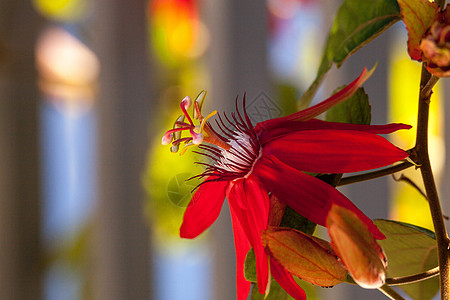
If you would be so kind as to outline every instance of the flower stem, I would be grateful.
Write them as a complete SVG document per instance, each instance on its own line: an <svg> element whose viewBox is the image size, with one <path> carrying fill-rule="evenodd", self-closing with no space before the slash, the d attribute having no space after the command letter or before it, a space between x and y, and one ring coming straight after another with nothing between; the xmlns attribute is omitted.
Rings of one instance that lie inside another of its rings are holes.
<svg viewBox="0 0 450 300"><path fill-rule="evenodd" d="M405 300L404 298L393 289L390 286L386 285L386 284L377 289L381 290L380 291L391 299L396 300Z"/></svg>
<svg viewBox="0 0 450 300"><path fill-rule="evenodd" d="M408 284L422 281L436 276L439 275L439 267L437 267L432 269L425 272L412 275L408 276L400 277L386 278L386 284L390 286L394 286L399 285Z"/></svg>
<svg viewBox="0 0 450 300"><path fill-rule="evenodd" d="M403 181L408 184L412 187L419 193L428 201L426 193L412 180L408 177L403 174L401 174L399 178L396 178L394 175L394 180L397 182Z"/></svg>
<svg viewBox="0 0 450 300"><path fill-rule="evenodd" d="M408 168L414 165L413 163L406 161L402 162L402 163L382 169L376 171L350 176L345 177L341 179L337 186L341 186L368 180L377 178L395 173Z"/></svg>
<svg viewBox="0 0 450 300"><path fill-rule="evenodd" d="M449 242L442 213L438 194L430 162L428 150L428 127L430 99L432 93L432 89L438 78L430 74L426 69L424 64L422 64L422 69L420 86L419 105L416 144L413 150L416 159L416 163L420 165L420 169L422 176L428 200L436 237L438 248L440 275L441 299L450 299L450 264L448 252Z"/></svg>

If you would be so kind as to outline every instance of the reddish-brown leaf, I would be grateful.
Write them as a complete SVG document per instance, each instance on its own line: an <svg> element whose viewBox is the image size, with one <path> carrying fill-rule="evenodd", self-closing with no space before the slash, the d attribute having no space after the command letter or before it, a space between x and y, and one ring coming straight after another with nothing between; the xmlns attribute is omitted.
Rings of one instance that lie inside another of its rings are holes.
<svg viewBox="0 0 450 300"><path fill-rule="evenodd" d="M398 3L401 9L401 14L408 32L408 52L411 58L415 60L422 60L422 50L419 48L420 42L428 28L430 27L438 13L439 8L437 4L433 2L429 2L428 0L398 0Z"/></svg>
<svg viewBox="0 0 450 300"><path fill-rule="evenodd" d="M327 218L327 228L332 241L333 248L339 256L350 274L356 283L365 288L377 288L383 285L385 280L386 266L387 265L386 258L382 249L378 244L364 223L351 211L345 208L335 205L334 204Z"/></svg>
<svg viewBox="0 0 450 300"><path fill-rule="evenodd" d="M271 226L279 226L281 222L286 208L286 204L281 202L272 194L270 197L269 218L268 225Z"/></svg>
<svg viewBox="0 0 450 300"><path fill-rule="evenodd" d="M338 260L329 243L325 241L305 234L299 231L288 228L270 228L262 233L263 242L267 252L291 274L311 283L320 286L333 286L344 281L347 276L347 272L343 266Z"/></svg>

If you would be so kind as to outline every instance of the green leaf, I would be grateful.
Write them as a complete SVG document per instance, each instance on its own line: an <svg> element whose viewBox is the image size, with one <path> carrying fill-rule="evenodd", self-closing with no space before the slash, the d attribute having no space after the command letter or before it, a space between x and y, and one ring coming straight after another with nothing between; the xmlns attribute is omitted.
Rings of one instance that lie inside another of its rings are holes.
<svg viewBox="0 0 450 300"><path fill-rule="evenodd" d="M325 46L322 59L315 79L311 85L301 98L299 104L300 109L308 107L324 77L334 63L339 67L347 57L354 53L381 33L394 23L400 19L400 10L396 0L373 0L369 1L353 0L345 0L340 7L335 18Z"/></svg>
<svg viewBox="0 0 450 300"><path fill-rule="evenodd" d="M282 289L276 280L272 279L269 293L265 299L265 295L259 293L258 289L256 284L253 284L253 288L251 294L251 300L294 300L294 298L290 296L287 292ZM294 277L297 283L305 292L308 300L318 300L323 298L319 298L318 293L320 294L321 287L315 286L298 278Z"/></svg>
<svg viewBox="0 0 450 300"><path fill-rule="evenodd" d="M287 205L282 219L282 220L280 224L280 227L284 227L293 228L297 230L301 231L307 234L311 235L315 232L316 224L304 217L299 214L294 210L288 206Z"/></svg>
<svg viewBox="0 0 450 300"><path fill-rule="evenodd" d="M255 253L252 247L247 254L246 257L244 264L244 276L246 280L255 283L257 282L256 266Z"/></svg>
<svg viewBox="0 0 450 300"><path fill-rule="evenodd" d="M271 281L270 291L266 298L265 295L259 293L257 286L255 284L252 290L251 296L251 300L289 300L294 299L284 290L281 287L275 280Z"/></svg>
<svg viewBox="0 0 450 300"><path fill-rule="evenodd" d="M289 295L286 291L281 288L277 281L272 278L271 285L269 293L265 299L265 295L259 293L258 288L256 283L252 285L251 300L296 300ZM319 297L322 287L315 286L311 284L296 277L294 277L295 280L300 287L305 291L307 300L318 300L324 298Z"/></svg>
<svg viewBox="0 0 450 300"><path fill-rule="evenodd" d="M439 7L434 1L433 3L426 0L398 0L398 3L401 8L401 14L408 32L408 52L411 58L417 60L421 60L422 56L422 52L420 48L420 42L428 28L430 27L438 14Z"/></svg>
<svg viewBox="0 0 450 300"><path fill-rule="evenodd" d="M374 222L386 237L386 239L378 241L383 248L387 256L389 265L387 272L387 277L397 277L413 275L426 271L438 266L437 244L434 238L434 233L424 228L405 223L387 220L375 220ZM435 277L421 282L398 286L403 290L413 299L418 300L427 300L432 299L439 289L439 278Z"/></svg>
<svg viewBox="0 0 450 300"><path fill-rule="evenodd" d="M327 111L326 118L327 121L344 123L359 124L370 125L371 119L371 107L369 103L368 96L365 92L363 88L359 88L357 92L351 97L349 99L334 106Z"/></svg>

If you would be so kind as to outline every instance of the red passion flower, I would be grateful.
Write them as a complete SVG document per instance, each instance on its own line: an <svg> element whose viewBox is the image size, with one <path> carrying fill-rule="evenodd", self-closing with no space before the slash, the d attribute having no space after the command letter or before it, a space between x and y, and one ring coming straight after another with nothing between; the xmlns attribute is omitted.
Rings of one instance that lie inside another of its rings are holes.
<svg viewBox="0 0 450 300"><path fill-rule="evenodd" d="M206 117L201 116L201 107L206 94L202 92L194 103L192 119L186 111L193 104L188 96L180 103L184 115L175 122L174 128L166 132L162 140L163 144L172 144L172 150L176 151L181 143L198 146L203 152L198 152L210 159L211 163L200 163L206 166L205 171L196 177L204 179L196 190L186 210L180 232L180 237L194 239L217 219L226 196L228 200L232 218L237 262L237 291L239 300L247 299L251 283L245 280L243 270L246 253L253 247L256 259L258 288L260 293L265 293L271 275L297 299L305 299L304 292L299 288L293 288L293 278L284 268L268 258L261 240L261 231L268 228L269 204L269 192L303 216L320 225L326 226L327 215L333 206L339 206L349 210L357 215L376 239L384 239L383 235L367 216L362 213L352 202L332 186L303 172L326 173L339 173L356 172L385 166L406 158L408 154L376 134L388 134L400 129L410 129L409 125L399 124L377 125L359 125L321 121L314 118L336 104L343 101L352 95L372 73L364 69L360 76L346 87L331 97L316 105L288 116L264 121L253 126L245 110L245 98L242 112L236 107L237 113L218 115L215 130L209 120L215 112ZM183 131L189 131L190 137L180 137ZM194 125L194 119L199 120L199 125Z"/></svg>

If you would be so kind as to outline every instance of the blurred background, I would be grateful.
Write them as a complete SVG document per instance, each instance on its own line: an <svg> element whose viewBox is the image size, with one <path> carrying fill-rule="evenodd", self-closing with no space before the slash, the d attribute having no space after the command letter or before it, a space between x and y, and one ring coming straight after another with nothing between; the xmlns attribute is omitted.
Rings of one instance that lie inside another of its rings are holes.
<svg viewBox="0 0 450 300"><path fill-rule="evenodd" d="M247 95L247 109L254 123L296 111L296 102L315 77L323 46L340 0L277 0L255 1L229 0L129 0L0 0L0 299L41 299L50 300L93 299L222 300L235 298L234 251L230 220L226 203L220 217L210 230L195 240L180 240L178 231L193 185L184 180L200 171L191 163L197 158L190 152L181 157L160 144L162 134L173 125L182 98L187 95L194 97L203 89L208 91L205 111L218 110L233 111L236 96ZM372 107L372 123L401 122L415 124L420 65L409 60L406 51L407 35L403 24L399 23L348 59L342 68L331 71L315 100L324 99L338 86L351 81L366 67L378 66L375 73L365 85ZM390 178L383 178L341 189L371 218L390 218L432 228L426 201L406 184L396 183ZM450 92L441 82L432 101L430 149L443 200L450 197L450 184L445 184L449 160L445 151L450 123L444 117L446 110L444 103ZM308 288L309 299L386 299L381 293L346 285L340 285L332 289ZM393 137L394 144L407 149L414 145L414 130ZM444 213L450 214L450 205L444 200ZM413 173L407 175L420 184L420 178Z"/></svg>

